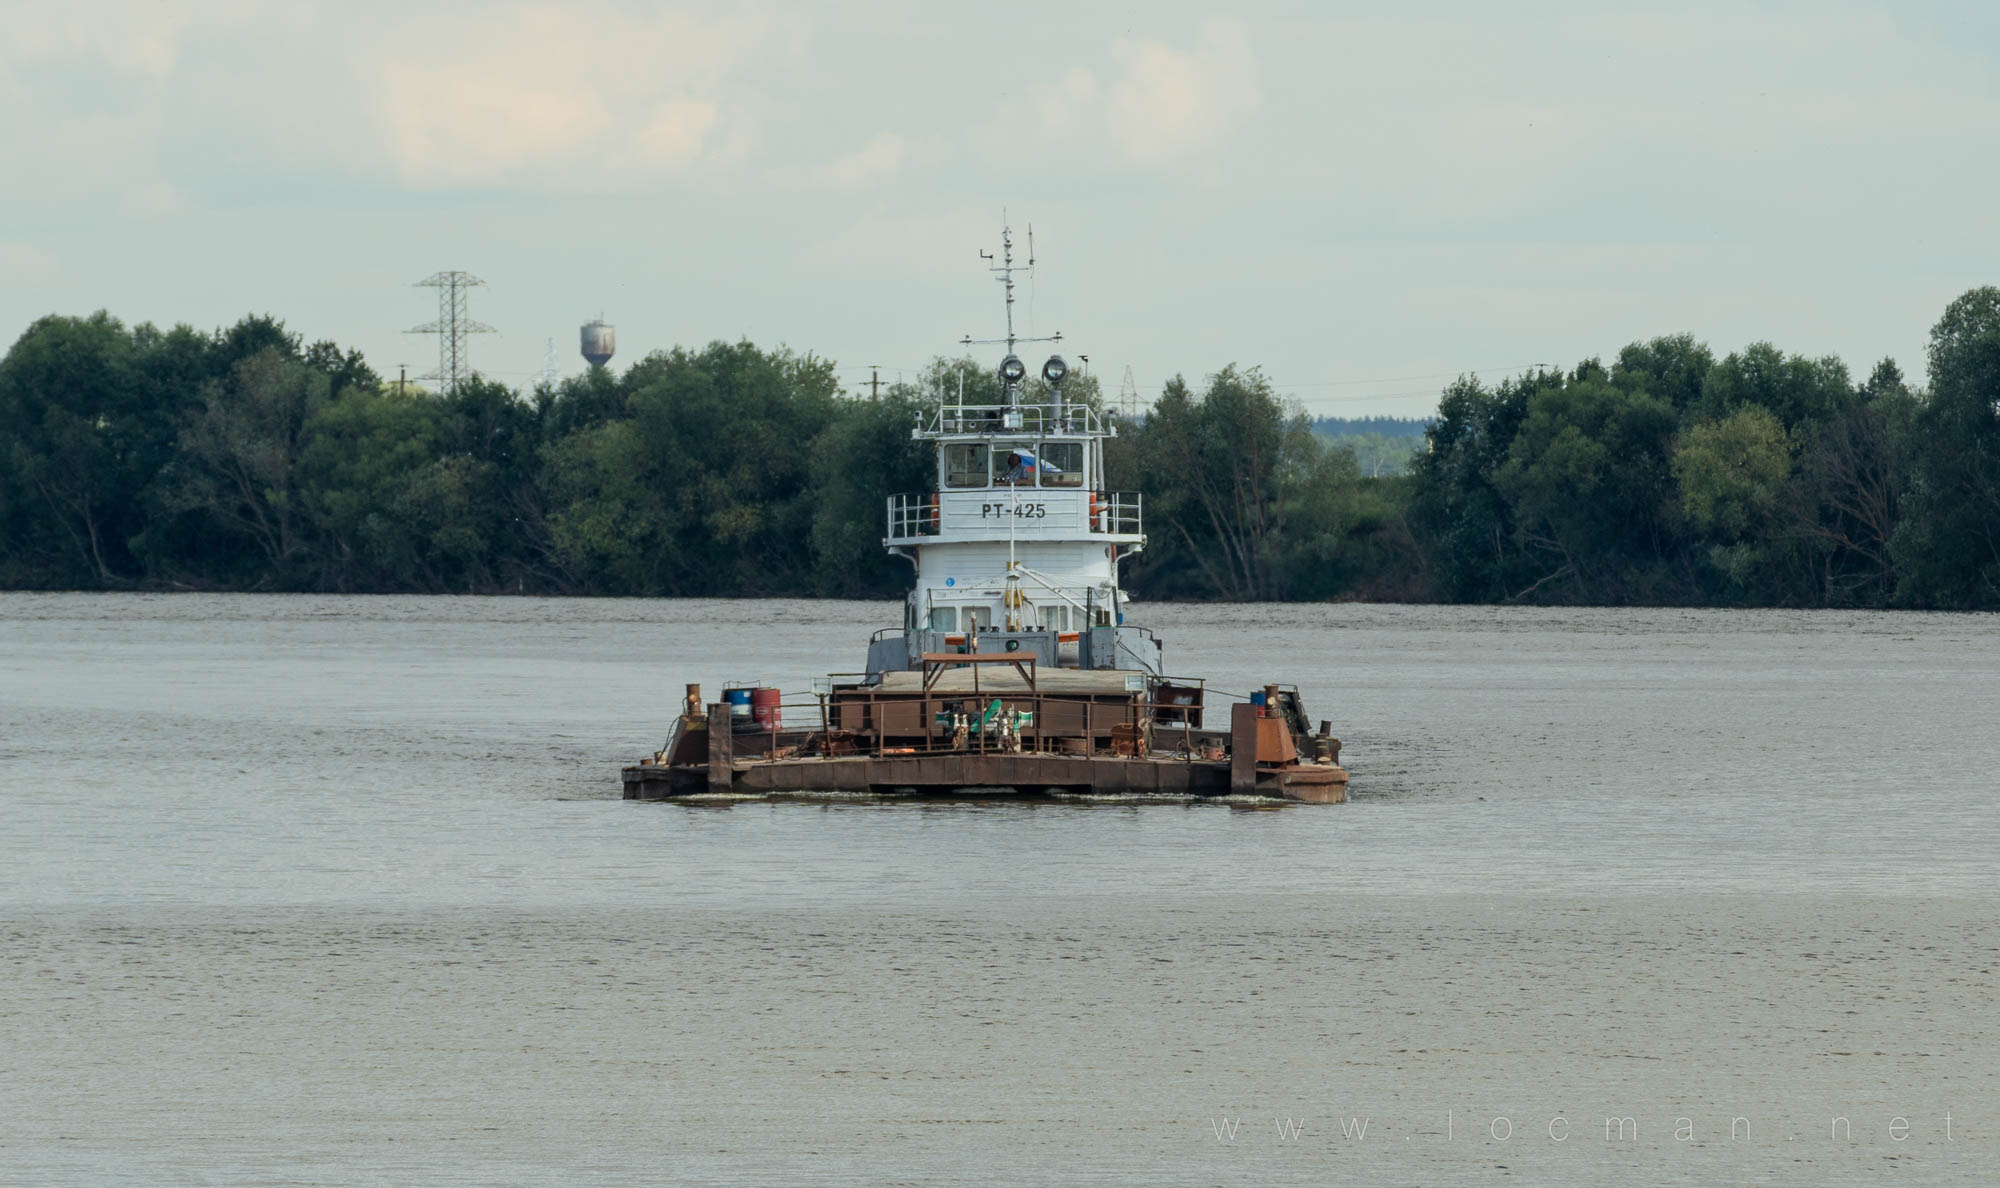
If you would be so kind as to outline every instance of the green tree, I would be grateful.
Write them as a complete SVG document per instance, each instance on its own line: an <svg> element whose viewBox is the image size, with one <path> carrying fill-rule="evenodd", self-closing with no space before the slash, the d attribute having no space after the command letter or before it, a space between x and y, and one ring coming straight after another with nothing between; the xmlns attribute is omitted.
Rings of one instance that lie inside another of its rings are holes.
<svg viewBox="0 0 2000 1188"><path fill-rule="evenodd" d="M1783 426L1767 409L1754 406L1742 408L1719 421L1699 423L1684 434L1673 452L1672 471L1679 484L1683 509L1694 526L1728 541L1766 534L1791 471L1791 446Z"/></svg>
<svg viewBox="0 0 2000 1188"><path fill-rule="evenodd" d="M1897 596L1912 605L1966 608L2000 605L2000 288L1989 286L1969 291L1951 303L1932 331L1929 346L1930 394L1915 410L1911 483L1891 547L1902 575Z"/></svg>
<svg viewBox="0 0 2000 1188"><path fill-rule="evenodd" d="M606 368L593 367L581 375L567 378L551 393L537 395L545 441L552 441L628 416L627 402L631 391L630 386ZM637 377L640 368L628 369L628 377Z"/></svg>
<svg viewBox="0 0 2000 1188"><path fill-rule="evenodd" d="M1708 370L1696 408L1702 419L1718 420L1743 407L1762 407L1773 413L1786 428L1833 419L1848 407L1854 394L1846 367L1835 357L1811 359L1796 355L1787 356L1769 343L1761 342L1724 358Z"/></svg>
<svg viewBox="0 0 2000 1188"><path fill-rule="evenodd" d="M1140 572L1159 580L1171 563L1180 566L1193 589L1237 601L1271 597L1280 578L1275 566L1274 537L1283 530L1283 507L1279 499L1278 476L1291 433L1285 411L1261 373L1229 367L1213 375L1206 390L1197 396L1179 376L1168 382L1148 416L1138 455L1150 532L1157 545L1140 557ZM1299 430L1309 441L1310 433L1300 416Z"/></svg>
<svg viewBox="0 0 2000 1188"><path fill-rule="evenodd" d="M428 551L424 521L412 514L419 477L432 462L441 417L434 397L418 393L349 389L318 410L308 424L308 442L297 465L302 503L313 520L317 538L317 586L340 591L444 589L444 580Z"/></svg>
<svg viewBox="0 0 2000 1188"><path fill-rule="evenodd" d="M1366 476L1352 449L1314 436L1292 442L1279 486L1287 528L1280 543L1279 561L1285 598L1320 600L1353 596L1406 598L1419 591L1421 561L1402 512L1400 480Z"/></svg>
<svg viewBox="0 0 2000 1188"><path fill-rule="evenodd" d="M331 380L323 371L287 357L279 347L267 346L237 364L228 379L205 382L179 433L179 454L157 477L153 499L155 515L189 514L205 518L216 530L244 538L256 547L266 579L285 580L306 552L309 521L302 504L298 482L299 460L305 448L307 428L331 398Z"/></svg>
<svg viewBox="0 0 2000 1188"><path fill-rule="evenodd" d="M1623 390L1648 394L1665 401L1677 411L1684 413L1701 400L1714 360L1708 347L1687 334L1657 337L1644 343L1632 343L1621 350L1611 369L1611 382Z"/></svg>
<svg viewBox="0 0 2000 1188"><path fill-rule="evenodd" d="M548 553L545 500L540 480L540 452L546 408L521 401L512 390L491 381L475 378L438 399L438 425L435 456L426 471L413 478L412 506L428 535L441 581L450 589L525 589L531 579L538 590L560 586L543 566Z"/></svg>
<svg viewBox="0 0 2000 1188"><path fill-rule="evenodd" d="M1674 449L1670 465L1680 491L1681 507L1691 525L1706 543L1708 560L1739 587L1749 583L1753 570L1766 558L1763 543L1771 534L1792 472L1792 444L1776 416L1760 406L1743 407L1720 420L1699 423L1685 432Z"/></svg>
<svg viewBox="0 0 2000 1188"><path fill-rule="evenodd" d="M1425 452L1416 457L1408 518L1419 542L1436 592L1447 600L1463 602L1498 601L1536 582L1546 568L1521 545L1511 503L1495 482L1536 394L1561 388L1565 378L1560 372L1540 370L1505 381L1491 392L1472 377L1462 377L1444 390L1437 417L1429 428Z"/></svg>
<svg viewBox="0 0 2000 1188"><path fill-rule="evenodd" d="M1352 452L1325 445L1301 410L1280 403L1262 372L1229 367L1215 374L1198 396L1179 376L1169 382L1147 417L1113 450L1108 464L1114 476L1129 473L1144 492L1149 547L1133 564L1129 577L1136 591L1157 596L1207 596L1243 600L1294 597L1321 598L1345 595L1362 579L1367 557L1395 555L1400 516L1360 472ZM1406 546L1400 556L1405 565L1414 559Z"/></svg>
<svg viewBox="0 0 2000 1188"><path fill-rule="evenodd" d="M1542 556L1544 571L1531 586L1512 594L1516 599L1554 582L1582 600L1604 602L1658 600L1669 577L1674 532L1666 517L1674 503L1667 454L1678 421L1671 406L1657 397L1614 388L1601 367L1586 363L1563 386L1543 388L1529 398L1526 416L1492 482L1511 505L1522 542Z"/></svg>
<svg viewBox="0 0 2000 1188"><path fill-rule="evenodd" d="M813 445L837 412L837 385L830 362L781 350L765 352L746 342L656 354L627 374L629 420L611 421L548 444L551 531L571 570L620 593L757 594L789 592L810 586L817 568L811 552Z"/></svg>
<svg viewBox="0 0 2000 1188"><path fill-rule="evenodd" d="M1858 397L1840 417L1800 430L1797 489L1789 531L1808 543L1811 551L1813 592L1809 600L1831 604L1887 605L1895 593L1897 573L1893 544L1902 515L1902 496L1907 483L1917 401L1893 361L1884 359L1857 392Z"/></svg>
<svg viewBox="0 0 2000 1188"><path fill-rule="evenodd" d="M893 494L929 492L938 486L934 443L914 438L912 431L920 416L936 408L930 386L919 384L893 386L879 399L844 401L834 419L814 443L811 541L817 575L816 586L821 592L838 596L879 596L898 593L910 582L910 566L882 549L887 501Z"/></svg>
<svg viewBox="0 0 2000 1188"><path fill-rule="evenodd" d="M127 542L143 528L138 495L151 475L158 429L131 336L118 321L102 311L87 318L47 317L35 322L0 361L0 442L10 471L9 552L23 576L36 584L101 586L129 581L137 572Z"/></svg>

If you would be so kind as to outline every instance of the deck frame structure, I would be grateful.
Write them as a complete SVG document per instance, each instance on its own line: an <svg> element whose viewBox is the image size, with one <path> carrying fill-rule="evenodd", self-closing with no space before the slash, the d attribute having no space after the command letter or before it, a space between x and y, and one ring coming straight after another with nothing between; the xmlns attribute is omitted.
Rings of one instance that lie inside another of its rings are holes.
<svg viewBox="0 0 2000 1188"><path fill-rule="evenodd" d="M882 674L878 680L834 685L816 701L818 729L731 729L728 705L710 705L704 715L685 714L667 748L622 772L626 799L658 799L697 794L965 794L1161 796L1165 797L1260 796L1329 803L1345 800L1347 773L1337 763L1338 741L1306 736L1294 689L1274 685L1272 708L1235 704L1227 731L1203 728L1203 684L1114 671L1038 670L1031 656L992 654L926 654L921 672ZM1014 737L953 727L995 700L1007 715L1025 711L1029 724Z"/></svg>

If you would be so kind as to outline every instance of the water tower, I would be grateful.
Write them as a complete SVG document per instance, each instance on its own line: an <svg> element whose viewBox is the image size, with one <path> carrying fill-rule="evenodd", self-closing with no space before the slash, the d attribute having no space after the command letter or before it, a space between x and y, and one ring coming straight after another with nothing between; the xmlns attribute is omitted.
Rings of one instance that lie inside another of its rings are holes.
<svg viewBox="0 0 2000 1188"><path fill-rule="evenodd" d="M615 352L615 327L599 319L585 324L580 328L581 354L592 367L600 368L606 365Z"/></svg>

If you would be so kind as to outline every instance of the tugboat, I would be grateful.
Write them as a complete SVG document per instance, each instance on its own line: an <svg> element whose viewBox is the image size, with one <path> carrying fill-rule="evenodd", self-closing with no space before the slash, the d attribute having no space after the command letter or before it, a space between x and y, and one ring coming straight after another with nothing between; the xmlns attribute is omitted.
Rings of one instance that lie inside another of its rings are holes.
<svg viewBox="0 0 2000 1188"><path fill-rule="evenodd" d="M975 345L1004 345L998 404L943 392L913 428L914 438L936 443L935 488L888 498L885 548L915 568L901 626L875 632L862 671L817 680L810 699L788 703L777 689L731 686L711 705L692 684L665 748L621 772L625 799L659 799L698 795L1089 795L1137 798L1265 797L1319 803L1344 802L1348 779L1328 722L1312 730L1295 686L1275 683L1236 698L1167 671L1162 643L1149 629L1126 623L1118 563L1145 547L1140 495L1105 490L1103 444L1118 428L1101 410L1065 400L1066 361L1053 354L1040 369L1046 397L1030 400L1019 344L1061 341L1017 336L1013 314L1016 268L1010 231L1003 227L1000 259L989 267L1006 288L1007 336Z"/></svg>

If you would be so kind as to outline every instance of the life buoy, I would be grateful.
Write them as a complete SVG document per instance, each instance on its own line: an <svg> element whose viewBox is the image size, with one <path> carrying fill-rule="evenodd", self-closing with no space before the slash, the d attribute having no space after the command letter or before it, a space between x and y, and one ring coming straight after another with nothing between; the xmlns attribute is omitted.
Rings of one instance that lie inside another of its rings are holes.
<svg viewBox="0 0 2000 1188"><path fill-rule="evenodd" d="M940 529L941 517L938 493L934 492L928 496L928 517L929 531L935 535Z"/></svg>

